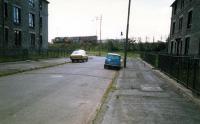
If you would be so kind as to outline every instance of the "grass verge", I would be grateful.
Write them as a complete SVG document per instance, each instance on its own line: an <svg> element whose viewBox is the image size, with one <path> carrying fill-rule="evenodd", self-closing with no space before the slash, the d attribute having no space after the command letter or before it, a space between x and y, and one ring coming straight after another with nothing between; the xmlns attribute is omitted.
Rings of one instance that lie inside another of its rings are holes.
<svg viewBox="0 0 200 124"><path fill-rule="evenodd" d="M112 80L109 85L101 100L101 102L100 107L96 110L96 114L94 118L95 119L93 119L91 124L98 124L102 121L104 113L106 112L106 110L105 106L107 102L108 102L112 92L114 92L116 88L115 85L116 80L119 74L119 71L115 72L115 73Z"/></svg>
<svg viewBox="0 0 200 124"><path fill-rule="evenodd" d="M104 51L98 52L100 51L88 51L88 55L93 56L105 56L108 54L106 53L110 53L110 52ZM136 58L140 57L140 54L139 54L135 52L127 52L127 57L132 58ZM119 54L123 57L124 56L124 52L122 51L118 51L116 52L111 52L111 53L115 53Z"/></svg>
<svg viewBox="0 0 200 124"><path fill-rule="evenodd" d="M24 70L15 70L3 72L0 72L0 77L12 75L25 72L34 70L43 69L51 67L53 67L66 64L66 63L70 63L69 62L66 62L62 63L56 64L41 66L42 67L37 67Z"/></svg>

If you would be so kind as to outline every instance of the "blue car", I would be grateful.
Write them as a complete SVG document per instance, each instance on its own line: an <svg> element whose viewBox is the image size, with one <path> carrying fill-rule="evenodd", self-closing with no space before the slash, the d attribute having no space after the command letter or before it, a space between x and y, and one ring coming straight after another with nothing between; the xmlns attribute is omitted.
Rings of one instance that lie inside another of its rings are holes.
<svg viewBox="0 0 200 124"><path fill-rule="evenodd" d="M109 68L113 68L120 69L121 67L121 56L118 54L112 53L108 53L106 57L104 67L105 69Z"/></svg>

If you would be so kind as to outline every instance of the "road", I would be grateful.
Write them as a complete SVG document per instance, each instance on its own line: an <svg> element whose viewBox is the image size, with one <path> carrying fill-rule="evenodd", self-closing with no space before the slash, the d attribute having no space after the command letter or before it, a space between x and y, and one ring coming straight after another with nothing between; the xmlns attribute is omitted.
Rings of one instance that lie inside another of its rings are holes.
<svg viewBox="0 0 200 124"><path fill-rule="evenodd" d="M98 57L94 57L86 63L70 63L63 65L55 67L37 70L8 76L0 78L0 124L83 124L87 123L91 120L94 115L104 93L111 81L115 74L115 71L103 69L104 58Z"/></svg>

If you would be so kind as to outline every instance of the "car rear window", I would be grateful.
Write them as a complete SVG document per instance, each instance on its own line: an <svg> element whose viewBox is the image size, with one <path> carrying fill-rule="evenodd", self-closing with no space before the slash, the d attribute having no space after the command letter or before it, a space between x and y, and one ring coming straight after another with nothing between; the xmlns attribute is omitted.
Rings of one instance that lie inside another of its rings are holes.
<svg viewBox="0 0 200 124"><path fill-rule="evenodd" d="M71 54L79 54L81 52L77 51L75 51Z"/></svg>
<svg viewBox="0 0 200 124"><path fill-rule="evenodd" d="M121 57L116 55L107 55L107 58L112 59L121 59Z"/></svg>

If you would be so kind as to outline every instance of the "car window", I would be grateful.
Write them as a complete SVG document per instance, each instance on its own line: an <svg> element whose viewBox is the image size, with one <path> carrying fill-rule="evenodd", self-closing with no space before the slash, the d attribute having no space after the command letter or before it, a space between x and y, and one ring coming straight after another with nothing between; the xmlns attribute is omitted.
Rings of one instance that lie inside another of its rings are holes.
<svg viewBox="0 0 200 124"><path fill-rule="evenodd" d="M81 52L77 51L75 51L71 54L79 54Z"/></svg>
<svg viewBox="0 0 200 124"><path fill-rule="evenodd" d="M107 55L107 58L112 59L121 59L121 57L116 55Z"/></svg>

